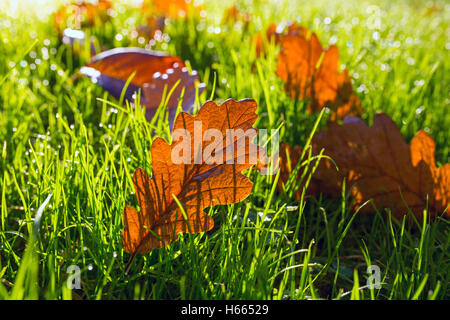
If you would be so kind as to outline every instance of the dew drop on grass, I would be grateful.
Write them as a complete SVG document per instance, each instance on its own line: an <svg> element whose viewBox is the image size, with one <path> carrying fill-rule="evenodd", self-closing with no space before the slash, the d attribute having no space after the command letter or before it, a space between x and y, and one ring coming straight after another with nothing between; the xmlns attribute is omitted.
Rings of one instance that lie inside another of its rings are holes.
<svg viewBox="0 0 450 320"><path fill-rule="evenodd" d="M47 48L45 47L44 46L41 50L42 54L42 58L45 60L48 60L49 58L49 53Z"/></svg>
<svg viewBox="0 0 450 320"><path fill-rule="evenodd" d="M421 80L418 80L414 81L414 85L417 86L423 86L425 82L422 78Z"/></svg>
<svg viewBox="0 0 450 320"><path fill-rule="evenodd" d="M378 41L380 39L380 35L378 31L374 31L376 32L373 32L372 37L373 40Z"/></svg>
<svg viewBox="0 0 450 320"><path fill-rule="evenodd" d="M330 38L329 43L331 45L332 45L336 43L338 39L337 36L334 35Z"/></svg>
<svg viewBox="0 0 450 320"><path fill-rule="evenodd" d="M421 114L425 108L423 107L425 106L421 106L417 108L415 112L416 112L417 115Z"/></svg>

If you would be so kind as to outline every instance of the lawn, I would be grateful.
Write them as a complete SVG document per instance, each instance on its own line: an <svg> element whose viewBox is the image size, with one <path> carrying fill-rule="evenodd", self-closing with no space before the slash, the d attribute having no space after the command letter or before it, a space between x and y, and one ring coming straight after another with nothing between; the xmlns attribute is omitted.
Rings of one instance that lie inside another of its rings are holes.
<svg viewBox="0 0 450 320"><path fill-rule="evenodd" d="M340 198L305 195L298 200L278 188L279 175L261 175L255 169L245 172L253 183L252 193L242 202L210 207L204 211L214 219L215 228L205 233L180 234L178 241L145 254L137 254L128 270L124 270L131 257L122 247L123 213L125 206L138 207L132 176L137 167L152 172L150 149L155 138L172 139L167 119L162 118L150 123L128 104L122 104L88 78L76 74L90 59L89 47L79 54L63 42L52 17L62 1L43 1L42 9L34 10L29 1L6 1L0 8L0 299L413 299L450 299L449 220L443 216L431 220L403 220L394 218L389 208L379 208L370 214L359 214L351 204L350 186L343 188ZM167 20L163 37L151 45L132 31L146 22L142 11L122 1L114 1L114 10L103 24L82 29L105 49L120 47L146 47L180 57L190 69L196 70L206 89L196 99L195 110L208 99L220 103L228 99L254 98L258 106L256 128L279 129L279 141L305 147L310 133L327 128L330 111L307 113L305 100L293 100L284 89L284 83L276 74L279 47L273 41L267 44L265 54L258 57L255 52L254 35L264 33L271 23L280 24L295 21L315 33L324 47L335 43L339 49L339 67L348 69L355 94L359 97L363 111L361 117L369 126L377 113L384 112L394 120L407 143L422 129L434 139L436 165L443 166L450 160L450 5L445 1L235 1L240 11L250 13L249 22L224 23L223 17L231 2L204 1L202 14ZM80 274L79 286L69 287L74 275ZM375 287L370 285L375 276L379 281Z"/></svg>

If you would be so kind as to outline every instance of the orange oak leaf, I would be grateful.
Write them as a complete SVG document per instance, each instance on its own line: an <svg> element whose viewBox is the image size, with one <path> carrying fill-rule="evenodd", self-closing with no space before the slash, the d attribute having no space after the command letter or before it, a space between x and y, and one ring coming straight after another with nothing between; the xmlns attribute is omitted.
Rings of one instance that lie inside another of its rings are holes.
<svg viewBox="0 0 450 320"><path fill-rule="evenodd" d="M309 113L318 111L324 107L328 107L335 112L330 120L344 119L342 118L347 115L358 115L362 113L362 110L359 99L353 92L350 78L346 69L340 74L338 68L338 49L335 45L331 45L328 49L324 50L321 45L316 33L310 33L306 28L293 24L288 27L288 33L280 37L281 49L278 59L277 70L277 74L285 83L285 88L293 99L310 99L311 101L307 109Z"/></svg>
<svg viewBox="0 0 450 320"><path fill-rule="evenodd" d="M336 182L336 173L327 160L317 170L316 178L327 186L321 186L332 194L339 195L343 177L347 180L347 189L354 185L352 192L356 208L371 199L377 208L390 207L395 217L401 217L407 214L410 209L417 217L421 217L427 207L432 217L444 213L448 218L450 214L448 206L450 202L450 164L437 168L434 161L435 143L423 130L418 132L409 145L404 140L398 128L389 116L385 114L377 114L374 119L373 124L370 128L358 117L345 117L343 126L331 123L328 130L319 132L314 136L312 144L316 151L324 147L326 153L334 160L339 168L338 180ZM363 212L374 211L370 206L364 206Z"/></svg>
<svg viewBox="0 0 450 320"><path fill-rule="evenodd" d="M179 100L182 96L182 106L184 111L188 111L190 107L194 105L197 91L200 93L205 89L205 84L201 83L198 83L198 77L196 72L189 73L187 67L180 68L179 66L175 66L162 73L155 73L152 82L143 84L143 95L141 100L141 104L146 106L146 110L145 114L147 121L151 120L155 114L158 108L160 103L164 97L164 87L167 87L166 96L167 97L169 91L176 85L167 102L169 124L171 128L175 117Z"/></svg>
<svg viewBox="0 0 450 320"><path fill-rule="evenodd" d="M147 50L142 48L125 47L121 48L116 48L105 51L94 57L88 65L88 67L93 68L103 75L121 80L125 82L133 72L137 72L130 83L141 86L152 81L153 75L157 72L163 72L172 67L176 62L181 68L185 66L182 60L175 56L171 56L161 52Z"/></svg>
<svg viewBox="0 0 450 320"><path fill-rule="evenodd" d="M369 127L358 117L345 117L343 126L331 122L328 129L320 131L312 139L313 154L317 154L323 149L325 154L335 161L339 171L335 167L328 158L321 160L317 169L314 174L307 194L315 195L322 193L332 197L341 197L342 181L346 180L347 190L351 190L355 208L359 207L368 200L372 200L376 208L391 208L394 215L399 218L407 214L409 210L420 219L427 207L432 218L445 212L445 216L450 217L450 163L438 168L434 161L435 143L423 130L418 132L408 145L404 140L398 128L389 116L385 114L377 114L374 119L373 125ZM292 170L286 169L286 163L289 159L293 170L301 153L301 147L287 148L291 151L288 158L280 151L280 179L284 182L278 186L281 192ZM360 212L373 212L374 208L367 204ZM300 194L296 194L294 198L299 199Z"/></svg>
<svg viewBox="0 0 450 320"><path fill-rule="evenodd" d="M229 24L227 25L233 24L237 22L240 22L246 26L250 23L251 19L251 15L247 12L243 13L240 11L236 5L232 5L232 6L225 10L223 15L222 24Z"/></svg>
<svg viewBox="0 0 450 320"><path fill-rule="evenodd" d="M124 99L134 101L136 92L142 91L141 104L146 107L146 118L150 121L161 102L164 91L167 95L178 81L177 87L173 91L167 104L170 126L172 126L179 100L182 97L182 107L185 112L194 104L197 87L200 94L205 88L204 84L195 85L199 79L196 72L189 73L184 63L180 58L159 52L131 47L127 48L117 48L106 51L94 57L87 67L81 68L80 73L87 76L95 83L100 85L118 100L127 81L133 73L135 73L125 92Z"/></svg>
<svg viewBox="0 0 450 320"><path fill-rule="evenodd" d="M140 208L139 212L128 206L124 210L123 217L124 229L122 235L122 244L125 251L131 253L133 258L136 253L145 254L151 250L162 247L176 241L180 232L190 232L195 233L209 231L214 225L213 219L202 210L210 206L236 203L244 200L252 191L252 182L241 172L257 162L253 161L261 149L250 141L251 132L256 133L253 125L257 118L255 101L250 99L238 101L230 99L219 105L211 101L206 102L195 116L183 112L178 115L174 125L172 145L160 138L156 138L151 145L152 169L152 178L143 169L137 169L133 176L133 181ZM186 220L176 200L181 204L186 215ZM236 135L230 136L226 134L234 131ZM226 153L229 161L224 161Z"/></svg>
<svg viewBox="0 0 450 320"><path fill-rule="evenodd" d="M142 11L145 12L164 16L170 18L181 18L185 17L194 9L201 10L202 6L196 6L193 1L179 0L144 0L142 4Z"/></svg>

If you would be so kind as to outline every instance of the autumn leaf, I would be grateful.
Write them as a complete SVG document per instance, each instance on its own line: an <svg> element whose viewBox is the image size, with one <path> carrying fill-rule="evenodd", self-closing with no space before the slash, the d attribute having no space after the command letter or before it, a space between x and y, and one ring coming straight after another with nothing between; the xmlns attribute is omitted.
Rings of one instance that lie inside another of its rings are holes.
<svg viewBox="0 0 450 320"><path fill-rule="evenodd" d="M194 6L193 1L179 0L144 0L142 4L142 11L145 12L157 15L161 15L170 18L182 18L187 16L194 9L201 10L202 6Z"/></svg>
<svg viewBox="0 0 450 320"><path fill-rule="evenodd" d="M251 193L252 183L242 172L256 163L254 159L262 151L247 138L245 133L256 131L252 126L257 118L255 101L250 99L238 101L230 99L219 106L210 101L203 105L196 116L183 112L178 115L174 124L173 141L171 145L161 138L156 138L151 145L152 169L152 178L143 169L137 169L133 176L133 182L140 208L139 212L128 205L123 212L124 229L122 235L122 244L125 251L131 253L133 258L136 253L145 254L151 250L162 247L176 241L180 232L198 233L210 230L214 224L213 219L202 211L210 206L236 203L243 200ZM229 150L232 150L228 159L233 161L223 161ZM238 134L231 137L226 134L233 131ZM178 203L183 207L186 217L184 217ZM184 134L175 139L180 132ZM242 143L241 148L235 147Z"/></svg>
<svg viewBox="0 0 450 320"><path fill-rule="evenodd" d="M435 143L423 130L418 132L408 146L396 125L387 114L377 114L374 119L373 125L369 127L358 117L346 117L342 125L330 123L328 130L319 131L312 139L313 154L318 154L319 150L324 149L324 153L334 160L339 170L328 160L322 160L313 176L313 192L321 192L329 196L337 197L341 195L342 181L346 180L347 190L351 190L355 208L359 207L368 200L372 200L376 208L391 208L394 215L399 218L407 214L409 210L420 219L427 207L431 216L441 215L444 211L446 216L450 217L448 206L450 201L450 163L438 168L434 161ZM360 212L374 212L373 206L367 205Z"/></svg>
<svg viewBox="0 0 450 320"><path fill-rule="evenodd" d="M196 86L198 79L196 72L189 74L187 67L180 68L179 66L170 68L163 74L158 73L154 74L153 81L150 83L145 83L143 86L143 97L141 101L141 104L146 106L145 116L147 121L151 121L156 112L160 102L164 97L164 88L166 85L167 89L165 92L167 96L170 89L175 88L172 92L167 102L169 125L172 127L180 97L182 97L182 108L184 111L188 111L190 107L194 105L197 91L197 87L200 94L205 88L205 84L201 83Z"/></svg>
<svg viewBox="0 0 450 320"><path fill-rule="evenodd" d="M201 83L196 87L198 77L196 72L190 73L181 59L177 57L154 51L145 50L140 48L116 48L104 52L94 57L87 67L81 68L80 73L89 77L95 83L100 85L118 100L126 83L130 76L135 73L124 94L125 100L134 101L136 92L141 91L141 105L146 106L146 118L150 121L161 102L164 92L166 96L174 86L178 82L168 101L167 106L169 113L169 123L171 127L180 97L183 98L181 106L185 112L194 104L197 87L199 95L206 87Z"/></svg>
<svg viewBox="0 0 450 320"><path fill-rule="evenodd" d="M131 83L139 87L145 84L151 82L155 73L159 72L161 73L177 64L182 67L185 66L182 60L175 56L171 56L161 52L147 50L142 48L122 47L105 51L94 57L87 66L96 70L103 76L120 80L126 82L132 73L136 72ZM115 92L111 92L115 96L119 95Z"/></svg>
<svg viewBox="0 0 450 320"><path fill-rule="evenodd" d="M247 27L251 20L251 16L248 12L242 13L238 8L236 5L232 5L232 6L225 10L223 15L222 24L227 25L233 25L237 22L243 23L242 24L246 27Z"/></svg>
<svg viewBox="0 0 450 320"><path fill-rule="evenodd" d="M319 39L315 33L310 33L306 28L293 24L288 27L287 34L280 37L281 50L278 59L277 70L277 74L285 83L285 88L293 99L310 99L311 101L306 110L310 113L318 111L325 107L330 108L334 113L331 120L343 119L346 115L358 115L362 113L362 110L359 99L353 92L350 78L346 69L340 74L338 68L338 49L334 44L325 50L321 46Z"/></svg>

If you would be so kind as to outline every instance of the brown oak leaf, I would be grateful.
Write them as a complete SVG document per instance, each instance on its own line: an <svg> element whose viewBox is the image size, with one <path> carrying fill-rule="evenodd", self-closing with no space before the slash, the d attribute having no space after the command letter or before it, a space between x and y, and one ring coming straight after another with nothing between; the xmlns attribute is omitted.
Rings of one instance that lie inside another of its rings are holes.
<svg viewBox="0 0 450 320"><path fill-rule="evenodd" d="M288 27L287 34L280 37L281 49L278 59L277 70L277 74L285 83L285 88L293 99L311 99L307 109L309 113L318 111L325 107L330 108L334 113L331 118L332 121L342 119L347 115L358 115L362 113L362 110L359 99L353 92L350 78L346 69L340 74L338 68L338 59L339 55L337 46L332 45L324 51L317 36L315 33L310 33L306 28L293 24Z"/></svg>
<svg viewBox="0 0 450 320"><path fill-rule="evenodd" d="M199 79L196 72L189 73L188 69L180 58L159 52L130 47L111 49L93 57L88 66L81 68L80 73L87 76L95 83L100 85L117 99L119 99L128 78L135 73L124 94L125 100L135 101L137 91L141 90L141 104L146 107L146 119L150 121L161 102L164 91L166 99L169 92L174 86L178 82L167 103L167 108L169 112L169 124L171 128L179 101L182 97L182 110L187 111L194 104L197 90L199 94L205 89L204 83L196 85Z"/></svg>
<svg viewBox="0 0 450 320"><path fill-rule="evenodd" d="M142 4L142 11L148 13L159 15L162 15L169 18L181 18L186 17L189 13L202 10L202 6L197 6L193 1L179 0L144 0Z"/></svg>
<svg viewBox="0 0 450 320"><path fill-rule="evenodd" d="M209 231L214 225L213 219L202 211L207 207L222 204L231 204L244 200L252 191L252 182L240 172L256 164L254 160L261 149L250 141L248 132L256 134L256 130L252 127L257 118L255 101L249 99L238 101L230 99L218 106L212 101L206 102L195 116L182 112L177 117L174 125L172 145L159 137L154 140L151 147L152 167L152 178L143 169L137 169L133 176L133 181L140 208L139 212L127 205L123 214L124 229L122 235L122 244L125 251L134 254L139 253L144 254L153 249L162 247L176 241L180 232L190 232L195 233ZM183 216L175 197L183 207L187 220ZM233 136L226 134L233 131L237 134Z"/></svg>
<svg viewBox="0 0 450 320"><path fill-rule="evenodd" d="M242 13L238 8L236 5L232 5L232 6L225 10L223 16L222 20L222 24L227 25L232 25L236 23L237 22L241 22L246 28L251 21L251 17L250 13L246 12Z"/></svg>
<svg viewBox="0 0 450 320"><path fill-rule="evenodd" d="M431 216L440 215L445 212L445 216L450 217L450 163L438 168L434 161L435 143L423 130L418 132L408 145L403 138L399 129L387 114L377 114L374 119L373 124L370 128L358 117L345 117L343 126L331 122L328 129L320 131L312 139L313 154L317 154L320 150L324 149L324 153L334 160L339 170L328 160L321 161L314 175L312 192L321 192L333 197L339 197L341 193L342 183L345 177L347 188L351 193L356 209L368 200L372 200L376 208L391 208L394 215L399 218L407 214L409 210L420 219L427 207ZM360 212L373 212L374 208L370 205L365 205Z"/></svg>

